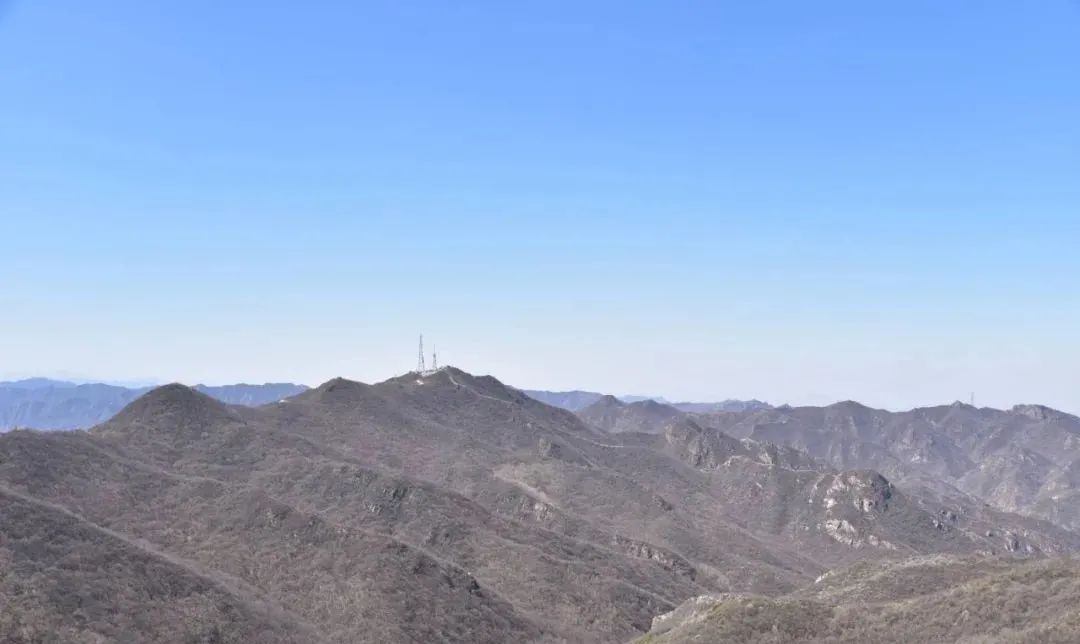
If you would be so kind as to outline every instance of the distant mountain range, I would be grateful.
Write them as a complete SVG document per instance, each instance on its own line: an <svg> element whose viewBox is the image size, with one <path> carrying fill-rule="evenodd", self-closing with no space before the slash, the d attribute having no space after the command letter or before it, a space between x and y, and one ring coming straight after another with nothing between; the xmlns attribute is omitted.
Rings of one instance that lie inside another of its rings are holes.
<svg viewBox="0 0 1080 644"><path fill-rule="evenodd" d="M872 468L910 489L920 488L944 498L961 491L979 498L1004 511L1019 512L1053 521L1073 529L1080 529L1080 417L1038 405L1018 405L1008 410L975 407L962 403L894 412L875 409L850 401L822 407L789 407L740 413L716 413L700 416L700 421L733 436L791 446L837 468Z"/></svg>
<svg viewBox="0 0 1080 644"><path fill-rule="evenodd" d="M86 429L109 419L126 405L154 387L129 387L99 383L82 383L46 378L29 378L15 381L0 382L0 431L16 428L27 428L47 430L72 429ZM195 389L228 404L256 406L278 401L307 390L307 386L288 383L267 383L218 386L195 385ZM770 405L754 400L749 401L729 400L712 403L668 403L663 397L623 396L618 399L628 403L651 401L672 406L679 410L698 413L771 409ZM555 392L526 389L525 394L539 401L574 412L580 411L604 398L605 394L586 391Z"/></svg>
<svg viewBox="0 0 1080 644"><path fill-rule="evenodd" d="M658 402L597 399L579 416L536 400L494 378L447 367L430 374L411 373L372 385L337 378L273 405L230 406L182 384L154 388L87 432L9 431L0 437L0 632L18 632L22 641L512 642L740 641L791 642L803 631L833 641L895 641L910 626L934 642L953 635L976 640L994 628L1028 628L1028 614L1056 630L1075 623L1075 565L1031 561L1080 554L1080 535L1044 520L995 508L973 493L896 481L866 466L838 466L849 456L923 444L871 409L774 410L691 414ZM984 425L946 423L928 414L935 438L969 431L982 438L971 443L954 438L958 456L974 444L991 453L1024 431L1043 437L1027 448L1050 449L1076 432L1047 409L991 413ZM802 432L818 457L793 446ZM972 594L973 583L1008 594ZM938 622L923 617L940 603Z"/></svg>
<svg viewBox="0 0 1080 644"><path fill-rule="evenodd" d="M84 384L44 378L32 378L11 382L0 382L0 431L16 428L30 428L47 430L64 429L85 429L108 420L126 405L152 389L151 387L132 388L96 383ZM266 404L303 392L308 387L289 383L268 383L259 385L242 384L222 386L197 385L195 389L226 403L251 406Z"/></svg>
<svg viewBox="0 0 1080 644"><path fill-rule="evenodd" d="M743 401L730 399L717 402L696 403L692 402L672 403L662 397L655 397L635 395L625 395L613 397L622 402L631 403L649 401L672 406L682 411L699 413L725 411L743 411L773 408L769 404L756 400ZM525 394L539 401L574 412L578 412L595 403L607 395L602 393L578 390L566 391L523 390Z"/></svg>
<svg viewBox="0 0 1080 644"><path fill-rule="evenodd" d="M694 413L650 400L628 403L606 395L576 413L588 424L608 432L663 433L674 419L683 416L734 437L792 447L832 466L844 469L872 469L909 488L944 499L969 493L1003 511L1016 512L1053 521L1069 528L1080 530L1080 417L1038 405L1018 405L1009 410L977 408L962 403L897 412L875 409L850 401L819 407L750 408L742 410L710 410Z"/></svg>

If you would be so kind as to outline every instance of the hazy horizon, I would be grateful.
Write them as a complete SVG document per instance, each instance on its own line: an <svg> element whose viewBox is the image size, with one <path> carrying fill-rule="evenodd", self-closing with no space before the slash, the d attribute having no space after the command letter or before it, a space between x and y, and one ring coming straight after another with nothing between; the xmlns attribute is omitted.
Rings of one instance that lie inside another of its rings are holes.
<svg viewBox="0 0 1080 644"><path fill-rule="evenodd" d="M877 405L851 398L801 402L782 400L770 400L755 396L729 396L719 393L713 396L695 399L674 397L655 392L627 392L596 388L571 386L567 387L549 387L541 385L534 386L505 381L509 385L521 389L565 393L580 391L611 395L621 398L652 398L669 404L686 403L713 403L728 400L757 400L775 406L826 406L837 403L852 401L874 408L895 412L958 403L971 404L971 397L926 402L907 406L895 406ZM37 378L69 382L76 384L102 384L133 389L152 388L174 383L192 386L262 385L287 382L313 388L340 377L372 384L380 382L409 373L409 368L402 371L367 380L361 380L344 376L334 376L318 382L303 382L267 379L255 379L244 381L190 381L148 378L125 380L107 380L69 374L7 375L0 371L0 383L5 383ZM1018 405L1034 404L1055 407L1037 400L1020 400L1004 404L990 404L980 400L976 397L973 404L977 407L993 408L1006 410ZM456 365L449 365L477 375L487 375L499 378L498 373L474 372ZM1060 411L1076 415L1077 411L1062 407L1056 407Z"/></svg>
<svg viewBox="0 0 1080 644"><path fill-rule="evenodd" d="M0 234L7 242L0 275L0 374L74 373L112 381L152 379L198 383L289 381L314 385L336 376L373 382L411 369L420 330L447 361L520 387L640 393L680 400L756 398L776 403L822 404L849 399L892 410L969 399L994 408L1029 402L1078 411L1080 239L1080 90L1074 76L1080 53L1080 7L1074 2L912 2L889 6L852 2L649 6L618 3L452 6L330 1L311 6L193 1L165 7L128 0L106 5L9 2L0 14Z"/></svg>

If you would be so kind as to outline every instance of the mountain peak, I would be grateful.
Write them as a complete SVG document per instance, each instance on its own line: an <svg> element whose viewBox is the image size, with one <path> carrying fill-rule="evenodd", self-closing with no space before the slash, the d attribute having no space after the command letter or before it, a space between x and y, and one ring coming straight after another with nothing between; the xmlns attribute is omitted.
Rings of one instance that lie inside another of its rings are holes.
<svg viewBox="0 0 1080 644"><path fill-rule="evenodd" d="M483 398L495 399L510 403L520 404L535 403L535 400L522 391L507 385L491 375L475 375L453 366L445 365L436 370L420 373L413 371L386 380L371 386L378 392L385 393L397 389L409 390L416 394L425 391L432 393L456 390L465 390Z"/></svg>
<svg viewBox="0 0 1080 644"><path fill-rule="evenodd" d="M308 390L293 397L290 401L337 405L350 405L355 404L362 400L369 398L372 385L340 377L335 377L314 388Z"/></svg>
<svg viewBox="0 0 1080 644"><path fill-rule="evenodd" d="M1010 413L1025 416L1033 420L1042 421L1054 420L1067 417L1069 415L1046 406L1035 404L1018 404L1010 409Z"/></svg>
<svg viewBox="0 0 1080 644"><path fill-rule="evenodd" d="M653 399L645 399L643 400L637 401L630 403L630 405L639 407L648 410L664 410L673 408L670 405L659 402Z"/></svg>
<svg viewBox="0 0 1080 644"><path fill-rule="evenodd" d="M312 390L319 393L335 393L345 391L358 390L366 388L370 385L341 377L334 377Z"/></svg>
<svg viewBox="0 0 1080 644"><path fill-rule="evenodd" d="M152 389L129 404L110 420L101 426L109 430L137 430L146 428L163 431L180 432L205 429L216 423L231 421L239 418L223 403L184 384L172 383Z"/></svg>
<svg viewBox="0 0 1080 644"><path fill-rule="evenodd" d="M205 407L226 409L224 404L186 385L178 383L170 383L152 389L131 403L127 409L132 410L146 409L158 407Z"/></svg>
<svg viewBox="0 0 1080 644"><path fill-rule="evenodd" d="M859 413L869 411L873 411L873 409L857 401L851 400L843 400L828 406L827 409L842 411L849 413Z"/></svg>
<svg viewBox="0 0 1080 644"><path fill-rule="evenodd" d="M682 412L669 405L663 404L650 399L629 403L624 402L612 396L604 396L592 404L578 412L578 416L592 426L610 432L662 433L667 423L683 416Z"/></svg>
<svg viewBox="0 0 1080 644"><path fill-rule="evenodd" d="M474 375L459 368L447 365L429 376L424 377L424 382L442 383L465 388L482 397L499 399L509 402L522 404L533 400L523 392L504 383L492 375Z"/></svg>

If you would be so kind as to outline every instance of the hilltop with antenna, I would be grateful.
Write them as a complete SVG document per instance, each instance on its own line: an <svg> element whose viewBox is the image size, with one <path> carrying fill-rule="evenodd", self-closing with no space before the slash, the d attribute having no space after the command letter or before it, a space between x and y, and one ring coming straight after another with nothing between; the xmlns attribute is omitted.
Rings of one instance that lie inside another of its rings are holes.
<svg viewBox="0 0 1080 644"><path fill-rule="evenodd" d="M420 333L419 340L418 359L416 371L419 375L424 376L430 375L436 373L439 369L437 357L437 353L433 345L430 369L427 367L424 352L423 335Z"/></svg>

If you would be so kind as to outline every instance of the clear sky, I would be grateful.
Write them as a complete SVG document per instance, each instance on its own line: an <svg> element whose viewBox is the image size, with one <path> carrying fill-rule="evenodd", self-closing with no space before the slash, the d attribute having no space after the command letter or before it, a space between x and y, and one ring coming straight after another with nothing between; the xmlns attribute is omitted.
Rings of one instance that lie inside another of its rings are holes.
<svg viewBox="0 0 1080 644"><path fill-rule="evenodd" d="M337 375L373 382L413 367L418 332L436 343L445 361L522 386L658 394L677 399L760 398L773 402L824 403L846 398L893 408L976 397L983 404L1043 403L1080 412L1080 4L1072 0L597 2L108 1L0 2L0 376L73 374L89 378L201 382L289 380L315 384Z"/></svg>

